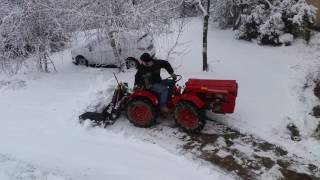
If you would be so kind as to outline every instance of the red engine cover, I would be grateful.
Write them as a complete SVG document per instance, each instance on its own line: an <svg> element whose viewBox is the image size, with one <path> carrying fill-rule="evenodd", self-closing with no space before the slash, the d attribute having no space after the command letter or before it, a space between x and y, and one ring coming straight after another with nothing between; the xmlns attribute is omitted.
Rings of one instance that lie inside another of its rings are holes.
<svg viewBox="0 0 320 180"><path fill-rule="evenodd" d="M217 93L219 92L224 93L233 94L236 96L237 96L237 92L238 86L236 81L234 80L215 80L197 79L189 79L186 83L186 89L189 91L197 92L201 91L206 92L213 92Z"/></svg>
<svg viewBox="0 0 320 180"><path fill-rule="evenodd" d="M206 102L211 98L209 97L220 95L218 96L223 96L222 99L223 99L221 103L220 102L220 107L218 111L215 112L220 113L233 113L235 108L235 103L237 95L238 87L237 82L234 80L218 80L196 79L189 79L186 83L185 93L188 94L198 95L200 94L204 95L203 100L206 103L213 103L211 102Z"/></svg>

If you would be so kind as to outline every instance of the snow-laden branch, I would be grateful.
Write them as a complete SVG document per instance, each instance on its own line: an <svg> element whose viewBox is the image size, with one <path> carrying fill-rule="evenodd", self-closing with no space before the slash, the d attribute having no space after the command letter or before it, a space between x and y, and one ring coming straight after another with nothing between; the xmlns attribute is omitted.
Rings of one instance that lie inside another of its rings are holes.
<svg viewBox="0 0 320 180"><path fill-rule="evenodd" d="M209 14L207 12L202 4L201 0L197 0L198 4L199 7L203 14L203 16L207 16Z"/></svg>
<svg viewBox="0 0 320 180"><path fill-rule="evenodd" d="M144 11L143 13L145 13L153 9L155 9L155 8L160 6L164 4L173 1L171 0L166 0L159 3L156 3Z"/></svg>
<svg viewBox="0 0 320 180"><path fill-rule="evenodd" d="M268 0L264 0L269 6L271 9L274 9L274 7L270 1Z"/></svg>

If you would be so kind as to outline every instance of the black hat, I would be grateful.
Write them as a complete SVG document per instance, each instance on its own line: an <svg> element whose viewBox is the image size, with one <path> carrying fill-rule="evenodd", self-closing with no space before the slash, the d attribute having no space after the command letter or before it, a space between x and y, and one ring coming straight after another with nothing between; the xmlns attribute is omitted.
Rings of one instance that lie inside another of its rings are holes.
<svg viewBox="0 0 320 180"><path fill-rule="evenodd" d="M142 56L140 58L141 61L148 62L152 61L153 59L150 55L149 53L146 53L142 54Z"/></svg>

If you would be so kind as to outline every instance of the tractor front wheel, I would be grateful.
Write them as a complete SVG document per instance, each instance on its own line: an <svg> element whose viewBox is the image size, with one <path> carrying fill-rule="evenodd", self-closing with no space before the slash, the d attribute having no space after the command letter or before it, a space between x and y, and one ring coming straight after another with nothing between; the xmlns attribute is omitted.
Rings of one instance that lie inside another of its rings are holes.
<svg viewBox="0 0 320 180"><path fill-rule="evenodd" d="M189 133L199 133L204 127L206 122L204 118L204 110L202 109L197 108L195 105L189 102L179 102L176 106L173 113L176 122L180 128Z"/></svg>
<svg viewBox="0 0 320 180"><path fill-rule="evenodd" d="M136 98L129 101L126 111L127 115L127 116L130 122L134 125L138 127L142 127L145 128L150 127L156 123L156 118L157 116L155 108L151 102L145 99L141 98Z"/></svg>

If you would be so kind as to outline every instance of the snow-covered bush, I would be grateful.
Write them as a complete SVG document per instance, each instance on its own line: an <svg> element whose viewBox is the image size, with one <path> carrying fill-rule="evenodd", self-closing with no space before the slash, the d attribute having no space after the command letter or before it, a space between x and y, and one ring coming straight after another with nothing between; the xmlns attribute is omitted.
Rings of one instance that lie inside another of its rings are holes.
<svg viewBox="0 0 320 180"><path fill-rule="evenodd" d="M238 15L236 5L234 1L235 0L215 0L213 1L211 9L212 9L210 14L212 18L213 21L218 23L218 25L222 28L226 28L234 25L235 22L237 18L236 17L234 17Z"/></svg>
<svg viewBox="0 0 320 180"><path fill-rule="evenodd" d="M247 40L249 40L257 38L259 35L259 28L261 24L266 21L267 17L267 14L266 5L262 4L258 4L250 10L250 14L248 15L242 15L242 24L239 28L237 32L237 38Z"/></svg>
<svg viewBox="0 0 320 180"><path fill-rule="evenodd" d="M293 43L294 37L292 34L287 33L282 35L279 37L279 39L280 43L286 45L286 46L291 45L292 41Z"/></svg>
<svg viewBox="0 0 320 180"><path fill-rule="evenodd" d="M310 31L309 29L314 21L316 12L316 8L311 5L307 4L305 0L264 0L262 1L251 2L243 11L241 18L241 25L237 32L237 37L240 39L250 40L253 39L258 39L259 44L265 44L280 45L284 43L288 45L291 42L283 42L279 39L285 34L290 34L294 37L301 37L308 41L310 37Z"/></svg>
<svg viewBox="0 0 320 180"><path fill-rule="evenodd" d="M266 21L260 25L259 29L258 30L259 34L258 39L259 44L276 44L276 45L280 44L280 42L279 38L284 32L285 24L282 19L282 14L278 12L277 12L272 15L270 15Z"/></svg>
<svg viewBox="0 0 320 180"><path fill-rule="evenodd" d="M290 8L292 14L291 15L292 17L290 23L292 23L292 27L293 27L292 31L294 36L300 36L309 41L310 39L310 31L309 27L314 23L316 11L316 8L312 6L308 5L305 4L305 0L300 0Z"/></svg>
<svg viewBox="0 0 320 180"><path fill-rule="evenodd" d="M194 1L188 0L184 0L181 9L181 17L195 17L201 15L201 11L198 8L198 6L196 2Z"/></svg>

